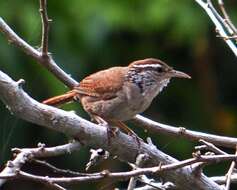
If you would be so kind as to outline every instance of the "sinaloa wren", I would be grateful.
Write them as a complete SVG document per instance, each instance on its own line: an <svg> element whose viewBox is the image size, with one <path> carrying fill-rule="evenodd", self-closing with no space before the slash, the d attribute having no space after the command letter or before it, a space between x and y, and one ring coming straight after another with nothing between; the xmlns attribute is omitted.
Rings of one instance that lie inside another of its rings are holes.
<svg viewBox="0 0 237 190"><path fill-rule="evenodd" d="M130 129L125 126L122 122L133 118L136 114L141 113L147 109L153 100L168 84L171 78L175 77L182 78L191 78L190 76L182 72L175 70L160 60L152 58L147 58L147 59L135 61L125 67L113 67L105 70L99 71L86 77L76 86L70 91L62 95L51 98L43 101L44 104L53 105L58 105L72 101L79 100L81 103L85 111L96 121L101 124L107 123L115 125L121 128L127 132L132 133Z"/></svg>

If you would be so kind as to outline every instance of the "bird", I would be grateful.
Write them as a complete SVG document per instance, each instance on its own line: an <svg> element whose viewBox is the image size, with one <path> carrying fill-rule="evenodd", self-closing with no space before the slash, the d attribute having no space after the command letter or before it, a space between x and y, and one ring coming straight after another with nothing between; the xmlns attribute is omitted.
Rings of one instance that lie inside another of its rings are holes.
<svg viewBox="0 0 237 190"><path fill-rule="evenodd" d="M99 124L109 126L116 126L130 135L136 135L131 129L124 124L124 122L133 118L137 114L144 112L149 107L153 100L168 84L171 78L183 78L190 79L191 77L187 74L183 72L175 70L164 62L158 59L152 58L148 58L134 61L127 66L118 66L99 71L86 77L77 85L71 90L61 95L50 98L42 102L43 103L48 105L57 106L74 101L80 101L85 111L89 114L91 118Z"/></svg>

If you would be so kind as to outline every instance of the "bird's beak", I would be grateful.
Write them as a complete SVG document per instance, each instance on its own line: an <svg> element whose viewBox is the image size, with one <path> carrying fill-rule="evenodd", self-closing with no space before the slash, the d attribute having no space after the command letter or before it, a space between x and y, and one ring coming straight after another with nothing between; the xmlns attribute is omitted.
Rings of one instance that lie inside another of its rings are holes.
<svg viewBox="0 0 237 190"><path fill-rule="evenodd" d="M192 79L190 78L192 77L187 74L186 73L175 70L173 70L169 73L171 73L172 77L183 78Z"/></svg>

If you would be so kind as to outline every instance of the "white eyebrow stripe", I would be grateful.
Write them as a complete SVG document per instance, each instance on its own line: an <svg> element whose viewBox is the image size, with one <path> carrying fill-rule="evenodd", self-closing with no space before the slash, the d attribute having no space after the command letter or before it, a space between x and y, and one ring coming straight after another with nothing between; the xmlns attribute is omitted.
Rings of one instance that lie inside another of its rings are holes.
<svg viewBox="0 0 237 190"><path fill-rule="evenodd" d="M134 65L134 67L141 68L145 68L149 67L154 68L159 68L163 67L159 64L146 64L142 65Z"/></svg>

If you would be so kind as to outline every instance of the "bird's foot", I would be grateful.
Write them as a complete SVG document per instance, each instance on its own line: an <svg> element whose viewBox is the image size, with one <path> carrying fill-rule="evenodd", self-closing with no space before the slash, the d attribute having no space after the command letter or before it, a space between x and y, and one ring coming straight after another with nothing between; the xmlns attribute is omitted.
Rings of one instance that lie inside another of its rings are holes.
<svg viewBox="0 0 237 190"><path fill-rule="evenodd" d="M142 139L133 131L131 132L129 132L128 135L134 138L138 146L139 149L141 146L141 142L144 142L143 139Z"/></svg>
<svg viewBox="0 0 237 190"><path fill-rule="evenodd" d="M108 145L112 144L111 143L111 139L115 137L116 136L118 132L118 128L109 126L109 125L106 126L107 130L107 133Z"/></svg>
<svg viewBox="0 0 237 190"><path fill-rule="evenodd" d="M113 121L112 121L114 125L118 127L120 129L127 133L128 135L133 137L136 141L139 148L140 148L141 144L141 142L142 142L144 141L140 138L138 136L133 130L128 127L127 126L127 125L120 121L116 120L115 120Z"/></svg>

